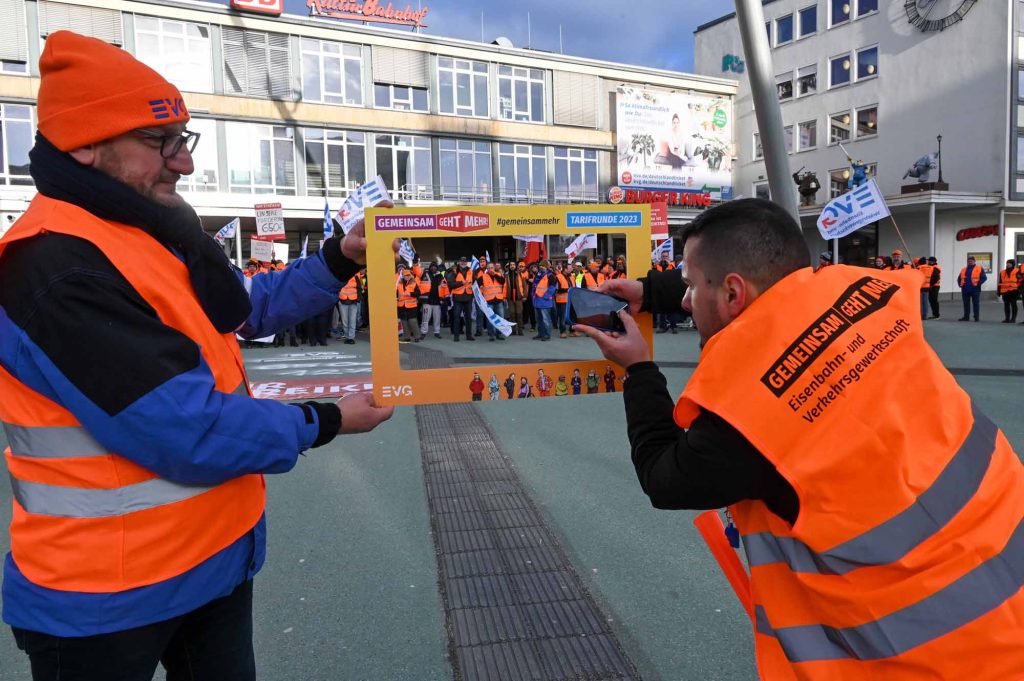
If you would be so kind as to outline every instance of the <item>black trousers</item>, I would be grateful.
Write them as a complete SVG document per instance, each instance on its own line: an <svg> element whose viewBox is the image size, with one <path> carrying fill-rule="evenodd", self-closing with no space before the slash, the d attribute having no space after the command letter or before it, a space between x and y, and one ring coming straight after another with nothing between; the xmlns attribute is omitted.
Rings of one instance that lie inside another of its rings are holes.
<svg viewBox="0 0 1024 681"><path fill-rule="evenodd" d="M475 304L472 299L467 300L453 300L453 334L457 338L465 331L467 338L473 333L471 313L471 306Z"/></svg>
<svg viewBox="0 0 1024 681"><path fill-rule="evenodd" d="M1013 291L1002 294L1002 296L1004 307L1004 319L1016 322L1017 317L1019 293L1018 291Z"/></svg>
<svg viewBox="0 0 1024 681"><path fill-rule="evenodd" d="M29 655L33 681L151 681L159 663L167 669L167 681L254 681L256 677L252 637L252 580L240 585L228 596L215 600L185 615L169 620L119 632L85 637L59 637L13 628L16 645Z"/></svg>
<svg viewBox="0 0 1024 681"><path fill-rule="evenodd" d="M939 286L934 286L929 289L928 296L929 303L932 315L938 317L940 313L939 310Z"/></svg>

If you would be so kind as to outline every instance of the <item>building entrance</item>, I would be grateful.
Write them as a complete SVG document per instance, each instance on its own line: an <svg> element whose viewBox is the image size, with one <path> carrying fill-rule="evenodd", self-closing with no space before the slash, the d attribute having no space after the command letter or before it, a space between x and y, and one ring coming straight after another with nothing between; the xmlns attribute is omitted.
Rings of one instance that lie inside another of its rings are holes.
<svg viewBox="0 0 1024 681"><path fill-rule="evenodd" d="M869 267L874 267L875 259L878 254L878 221L839 239L839 264Z"/></svg>

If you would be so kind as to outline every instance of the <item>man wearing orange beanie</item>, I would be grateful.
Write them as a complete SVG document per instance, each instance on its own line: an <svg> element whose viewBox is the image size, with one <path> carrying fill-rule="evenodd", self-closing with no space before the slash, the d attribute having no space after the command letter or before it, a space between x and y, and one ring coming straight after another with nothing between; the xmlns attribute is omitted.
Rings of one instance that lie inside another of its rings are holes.
<svg viewBox="0 0 1024 681"><path fill-rule="evenodd" d="M338 404L286 404L252 398L235 335L264 337L334 305L343 282L356 274L365 258L365 237L361 225L344 238L328 239L320 252L281 271L245 278L203 230L197 214L175 190L179 179L193 171L192 152L200 137L185 128L190 116L179 90L130 54L98 40L63 31L48 37L40 62L39 132L29 159L39 195L0 243L0 415L10 446L5 453L14 496L10 552L4 560L3 617L30 660L34 679L151 679L160 663L170 679L253 679L252 580L265 558L264 474L290 471L303 450L326 444L337 434L369 431L392 414L356 394Z"/></svg>

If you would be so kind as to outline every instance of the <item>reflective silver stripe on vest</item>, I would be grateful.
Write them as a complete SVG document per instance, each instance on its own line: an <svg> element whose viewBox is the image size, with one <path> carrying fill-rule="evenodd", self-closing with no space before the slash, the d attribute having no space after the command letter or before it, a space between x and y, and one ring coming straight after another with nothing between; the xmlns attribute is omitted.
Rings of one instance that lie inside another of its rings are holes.
<svg viewBox="0 0 1024 681"><path fill-rule="evenodd" d="M777 638L789 661L794 663L837 659L874 660L897 656L956 630L998 607L1016 594L1024 584L1024 521L1018 526L1002 551L943 589L920 601L872 622L853 627L839 628L817 625L806 625L773 629L762 606L755 605L755 622L758 633Z"/></svg>
<svg viewBox="0 0 1024 681"><path fill-rule="evenodd" d="M134 484L112 489L93 489L52 485L19 480L11 476L11 483L14 497L27 512L40 515L76 518L96 518L117 516L161 506L194 497L211 490L215 486L184 485L157 478Z"/></svg>
<svg viewBox="0 0 1024 681"><path fill-rule="evenodd" d="M751 567L784 562L795 572L841 575L864 566L883 565L895 562L940 530L969 503L976 493L989 467L994 453L997 426L972 405L974 422L968 435L956 454L929 488L907 509L876 527L823 553L816 553L799 539L777 536L767 532L743 536L743 544Z"/></svg>
<svg viewBox="0 0 1024 681"><path fill-rule="evenodd" d="M4 427L12 454L18 456L40 458L62 458L104 456L110 453L83 428L79 426L26 427L4 423Z"/></svg>

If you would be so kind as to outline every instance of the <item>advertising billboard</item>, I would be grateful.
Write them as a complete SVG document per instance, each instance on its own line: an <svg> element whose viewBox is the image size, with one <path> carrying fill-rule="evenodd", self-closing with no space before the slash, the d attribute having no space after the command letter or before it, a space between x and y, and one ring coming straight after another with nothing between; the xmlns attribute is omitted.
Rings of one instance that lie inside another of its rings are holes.
<svg viewBox="0 0 1024 681"><path fill-rule="evenodd" d="M714 201L731 198L733 143L732 103L726 96L665 92L620 85L617 90L617 162L618 182L624 190L641 189L709 193Z"/></svg>

